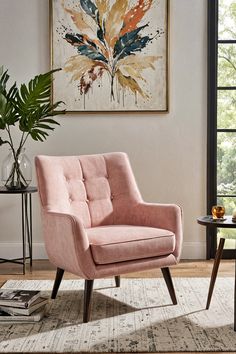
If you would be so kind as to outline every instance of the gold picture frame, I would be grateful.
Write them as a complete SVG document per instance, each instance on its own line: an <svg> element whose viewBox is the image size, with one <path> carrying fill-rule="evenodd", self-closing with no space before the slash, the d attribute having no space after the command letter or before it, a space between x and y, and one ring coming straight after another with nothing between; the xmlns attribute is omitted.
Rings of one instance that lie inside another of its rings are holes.
<svg viewBox="0 0 236 354"><path fill-rule="evenodd" d="M61 74L56 76L53 82L53 90L52 102L60 100L64 101L68 112L89 112L93 113L102 112L150 112L167 113L169 108L168 92L169 38L169 18L168 14L169 0L50 0L51 58L52 69L62 68Z"/></svg>

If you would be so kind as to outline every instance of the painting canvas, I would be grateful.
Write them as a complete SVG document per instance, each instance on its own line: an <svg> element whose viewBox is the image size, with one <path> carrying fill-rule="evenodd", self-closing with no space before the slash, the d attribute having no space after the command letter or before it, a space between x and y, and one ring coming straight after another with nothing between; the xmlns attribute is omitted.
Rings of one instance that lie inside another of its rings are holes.
<svg viewBox="0 0 236 354"><path fill-rule="evenodd" d="M61 74L56 76L53 85L53 101L63 100L66 105L67 111L84 112L113 111L151 111L166 112L168 108L168 0L51 0L52 62L52 68L62 68Z"/></svg>

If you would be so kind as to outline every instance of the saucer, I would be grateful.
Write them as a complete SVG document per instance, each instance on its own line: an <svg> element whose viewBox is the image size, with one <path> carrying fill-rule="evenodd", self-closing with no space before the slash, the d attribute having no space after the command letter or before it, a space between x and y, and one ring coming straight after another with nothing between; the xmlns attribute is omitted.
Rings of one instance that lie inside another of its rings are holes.
<svg viewBox="0 0 236 354"><path fill-rule="evenodd" d="M214 221L224 221L227 219L223 217L224 218L213 218L212 216L211 220ZM235 219L235 221L236 221L236 220Z"/></svg>

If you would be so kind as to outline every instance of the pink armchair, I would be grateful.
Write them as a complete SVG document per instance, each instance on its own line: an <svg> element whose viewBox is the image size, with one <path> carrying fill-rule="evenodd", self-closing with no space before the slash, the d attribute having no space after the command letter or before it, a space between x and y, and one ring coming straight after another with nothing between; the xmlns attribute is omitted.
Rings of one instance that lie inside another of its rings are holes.
<svg viewBox="0 0 236 354"><path fill-rule="evenodd" d="M168 288L173 304L177 302L170 272L168 267L175 264L179 261L182 242L182 217L181 208L176 205L149 204L143 202L134 178L127 155L123 153L109 153L98 155L53 157L47 156L37 156L35 160L42 214L42 218L46 250L50 261L58 268L51 297L55 299L65 270L85 279L83 322L89 322L91 298L94 279L110 276L115 276L116 286L120 286L120 274L146 270L160 267Z"/></svg>

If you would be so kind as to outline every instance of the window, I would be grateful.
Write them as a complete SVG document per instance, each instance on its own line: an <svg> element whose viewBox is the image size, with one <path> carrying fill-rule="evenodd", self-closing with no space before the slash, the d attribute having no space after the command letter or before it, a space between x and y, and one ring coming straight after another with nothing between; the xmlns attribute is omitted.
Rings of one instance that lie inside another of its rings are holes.
<svg viewBox="0 0 236 354"><path fill-rule="evenodd" d="M223 204L226 209L226 214L231 215L236 206L236 4L235 0L208 0L208 151L207 194L208 214L210 214L212 205L217 204ZM234 253L236 238L236 230L222 229L218 229L217 232L207 230L207 258L214 257L218 241L221 236L226 237L224 257L229 258L234 257Z"/></svg>

